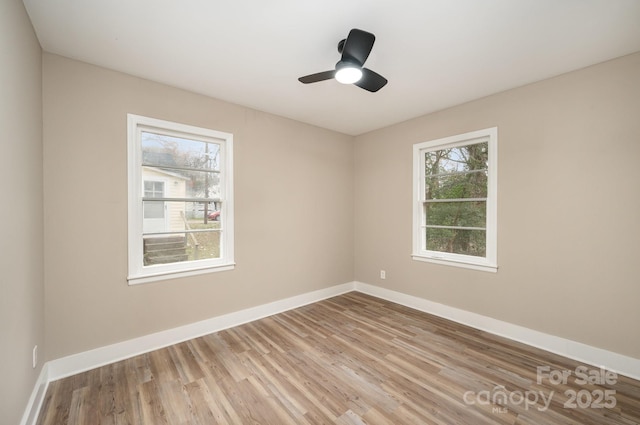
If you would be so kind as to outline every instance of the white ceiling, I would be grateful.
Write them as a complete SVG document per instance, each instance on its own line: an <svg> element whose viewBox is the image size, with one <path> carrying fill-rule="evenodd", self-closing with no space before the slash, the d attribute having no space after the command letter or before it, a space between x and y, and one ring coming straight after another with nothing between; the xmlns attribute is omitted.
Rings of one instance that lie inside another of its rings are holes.
<svg viewBox="0 0 640 425"><path fill-rule="evenodd" d="M474 99L638 51L640 51L640 0L623 0L255 0L24 0L43 50L352 135L356 135ZM303 86L297 77L333 68L339 57L336 44L354 27L375 33L377 40L365 66L385 76L390 83L375 94L330 80Z"/></svg>

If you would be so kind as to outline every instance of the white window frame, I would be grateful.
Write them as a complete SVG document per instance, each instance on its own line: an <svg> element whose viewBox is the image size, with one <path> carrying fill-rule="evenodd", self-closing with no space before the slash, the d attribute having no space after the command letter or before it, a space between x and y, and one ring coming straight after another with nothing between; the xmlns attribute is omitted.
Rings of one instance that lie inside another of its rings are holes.
<svg viewBox="0 0 640 425"><path fill-rule="evenodd" d="M128 134L128 183L129 193L128 216L128 259L129 263L127 280L130 285L220 271L229 270L235 268L234 255L233 159L233 135L229 133L131 114L127 114ZM179 137L216 143L220 145L221 207L222 229L220 239L221 258L199 260L144 266L143 259L143 213L142 200L144 193L144 185L142 175L142 160L141 135L143 131L147 131Z"/></svg>
<svg viewBox="0 0 640 425"><path fill-rule="evenodd" d="M413 241L412 256L414 260L491 272L496 272L498 267L497 262L497 179L498 159L497 150L498 132L497 127L485 129L425 142L418 143L413 145ZM486 209L486 256L482 257L428 250L426 249L425 220L424 206L425 202L425 171L424 156L425 152L434 151L480 143L488 141L488 171Z"/></svg>

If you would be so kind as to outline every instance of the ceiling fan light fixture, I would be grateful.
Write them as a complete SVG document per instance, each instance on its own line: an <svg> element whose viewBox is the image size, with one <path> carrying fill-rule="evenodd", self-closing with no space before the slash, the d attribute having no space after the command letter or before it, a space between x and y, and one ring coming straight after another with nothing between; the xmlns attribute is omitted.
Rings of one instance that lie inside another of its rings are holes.
<svg viewBox="0 0 640 425"><path fill-rule="evenodd" d="M341 59L336 64L334 69L308 75L298 78L299 81L304 84L316 83L322 81L334 79L343 84L351 84L370 92L376 92L386 85L388 81L384 77L368 68L363 67L370 53L375 41L375 35L365 31L354 28L349 33L346 39L342 40L338 43L338 51L341 55Z"/></svg>
<svg viewBox="0 0 640 425"><path fill-rule="evenodd" d="M363 74L361 68L353 66L348 66L340 68L336 71L335 78L337 81L343 84L352 84L360 80Z"/></svg>

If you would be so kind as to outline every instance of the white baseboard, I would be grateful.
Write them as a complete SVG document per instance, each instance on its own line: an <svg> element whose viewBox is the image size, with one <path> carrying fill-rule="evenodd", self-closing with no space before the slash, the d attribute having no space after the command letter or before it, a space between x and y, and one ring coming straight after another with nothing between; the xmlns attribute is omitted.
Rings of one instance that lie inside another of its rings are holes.
<svg viewBox="0 0 640 425"><path fill-rule="evenodd" d="M35 384L19 425L30 425L35 424L38 418L38 415L42 406L48 385L51 380L48 371L48 363L45 363L42 368Z"/></svg>
<svg viewBox="0 0 640 425"><path fill-rule="evenodd" d="M299 307L341 294L352 291L355 286L353 282L349 282L281 300L223 315L171 329L166 330L110 345L56 359L49 362L49 379L53 381L85 371L184 341L226 329Z"/></svg>
<svg viewBox="0 0 640 425"><path fill-rule="evenodd" d="M529 345L598 367L604 368L640 381L640 360L563 338L544 333L474 313L380 287L360 282L350 282L231 313L194 323L64 357L47 362L43 367L20 425L34 425L49 382L151 351L299 307L354 290L441 317L478 329Z"/></svg>
<svg viewBox="0 0 640 425"><path fill-rule="evenodd" d="M600 368L600 367L640 381L640 359L630 357L567 339L555 336L471 312L391 290L360 282L355 282L355 290L367 294L444 318L462 324L557 354Z"/></svg>

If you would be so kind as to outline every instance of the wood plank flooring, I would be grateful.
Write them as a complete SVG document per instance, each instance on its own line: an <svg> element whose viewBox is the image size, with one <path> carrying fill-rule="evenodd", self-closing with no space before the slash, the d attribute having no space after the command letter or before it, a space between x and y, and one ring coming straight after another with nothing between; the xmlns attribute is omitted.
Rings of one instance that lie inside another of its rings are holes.
<svg viewBox="0 0 640 425"><path fill-rule="evenodd" d="M37 425L242 424L522 424L604 424L619 425L640 424L640 382L622 376L604 375L599 369L357 292L353 292L112 364L50 383ZM562 371L568 371L567 379L562 379Z"/></svg>

